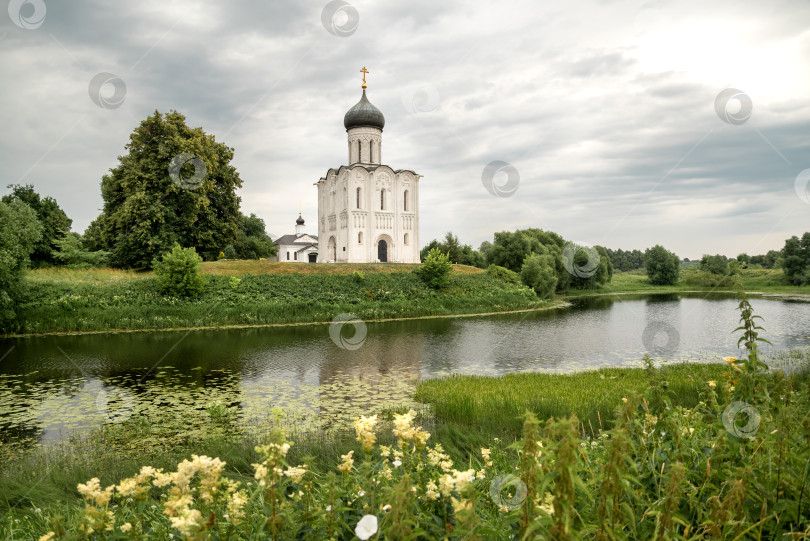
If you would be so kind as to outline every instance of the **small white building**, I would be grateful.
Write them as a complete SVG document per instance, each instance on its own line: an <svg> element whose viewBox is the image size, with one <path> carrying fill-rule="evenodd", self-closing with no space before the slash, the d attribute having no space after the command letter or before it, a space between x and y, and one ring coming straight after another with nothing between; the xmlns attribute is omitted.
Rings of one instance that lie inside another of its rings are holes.
<svg viewBox="0 0 810 541"><path fill-rule="evenodd" d="M295 234L283 235L274 241L277 247L277 260L281 262L308 262L313 263L317 261L318 255L318 237L314 235L310 235L304 232L305 221L300 214L296 221Z"/></svg>
<svg viewBox="0 0 810 541"><path fill-rule="evenodd" d="M345 262L354 263L377 262L419 263L419 181L421 176L410 170L397 170L381 163L381 138L385 120L382 112L367 100L365 75L361 100L345 114L344 123L348 138L348 165L332 168L316 184L318 191L318 238L320 242L317 262Z"/></svg>

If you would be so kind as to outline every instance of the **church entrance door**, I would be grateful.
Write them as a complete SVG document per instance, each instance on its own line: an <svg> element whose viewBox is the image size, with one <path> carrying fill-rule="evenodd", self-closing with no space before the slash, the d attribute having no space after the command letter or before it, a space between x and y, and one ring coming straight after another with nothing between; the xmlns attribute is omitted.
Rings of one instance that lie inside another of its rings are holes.
<svg viewBox="0 0 810 541"><path fill-rule="evenodd" d="M388 246L386 241L382 239L378 241L378 260L381 262L387 262L387 250Z"/></svg>
<svg viewBox="0 0 810 541"><path fill-rule="evenodd" d="M308 257L309 258L308 261L310 263L315 263L317 260L317 254L315 253L310 253Z"/></svg>

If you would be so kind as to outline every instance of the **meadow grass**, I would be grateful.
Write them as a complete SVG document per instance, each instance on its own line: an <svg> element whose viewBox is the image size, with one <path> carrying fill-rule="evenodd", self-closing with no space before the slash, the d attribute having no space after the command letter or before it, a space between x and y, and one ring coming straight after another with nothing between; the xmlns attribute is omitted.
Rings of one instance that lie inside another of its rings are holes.
<svg viewBox="0 0 810 541"><path fill-rule="evenodd" d="M652 377L660 379L672 393L676 404L692 408L699 400L699 393L705 386L705 381L720 379L725 367L720 364L683 363L664 366L656 370L637 368L611 368L568 374L522 373L499 376L454 375L446 378L426 380L419 383L415 395L416 399L430 404L432 412L440 422L472 426L493 435L517 437L520 433L526 411L534 413L539 419L560 418L574 414L581 420L587 430L612 427L616 409L622 405L622 399L634 393L644 393L648 388Z"/></svg>

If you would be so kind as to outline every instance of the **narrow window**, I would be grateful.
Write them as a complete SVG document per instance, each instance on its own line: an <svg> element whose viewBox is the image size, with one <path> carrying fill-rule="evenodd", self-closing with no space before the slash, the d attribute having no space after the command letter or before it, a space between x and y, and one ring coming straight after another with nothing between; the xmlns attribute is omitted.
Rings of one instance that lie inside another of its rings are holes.
<svg viewBox="0 0 810 541"><path fill-rule="evenodd" d="M358 140L358 162L362 162L362 144L360 140Z"/></svg>
<svg viewBox="0 0 810 541"><path fill-rule="evenodd" d="M406 232L404 235L404 245L408 245L408 235Z"/></svg>
<svg viewBox="0 0 810 541"><path fill-rule="evenodd" d="M361 208L361 188L357 186L356 191L356 208L359 209Z"/></svg>
<svg viewBox="0 0 810 541"><path fill-rule="evenodd" d="M408 197L409 193L408 190L406 190L404 191L403 202L403 209L404 211L408 211Z"/></svg>
<svg viewBox="0 0 810 541"><path fill-rule="evenodd" d="M294 253L294 260L298 261L297 260L297 253L298 252Z"/></svg>
<svg viewBox="0 0 810 541"><path fill-rule="evenodd" d="M289 250L286 254L286 258L289 262L290 258L290 254Z"/></svg>
<svg viewBox="0 0 810 541"><path fill-rule="evenodd" d="M358 234L358 244L362 244L363 240L363 234L364 233L360 232Z"/></svg>
<svg viewBox="0 0 810 541"><path fill-rule="evenodd" d="M381 193L381 201L380 206L381 210L385 210L385 189L382 189L380 193Z"/></svg>

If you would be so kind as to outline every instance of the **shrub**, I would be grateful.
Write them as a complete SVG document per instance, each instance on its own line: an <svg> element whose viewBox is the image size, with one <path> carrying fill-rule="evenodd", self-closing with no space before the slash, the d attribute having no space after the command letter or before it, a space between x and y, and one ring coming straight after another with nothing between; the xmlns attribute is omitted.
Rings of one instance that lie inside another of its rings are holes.
<svg viewBox="0 0 810 541"><path fill-rule="evenodd" d="M714 274L710 272L701 270L688 270L683 272L682 282L687 285L693 286L710 287L729 287L733 285L733 280L731 275L722 275Z"/></svg>
<svg viewBox="0 0 810 541"><path fill-rule="evenodd" d="M713 255L708 255L704 254L701 259L700 264L700 270L709 272L718 275L724 275L728 273L728 262L725 256L719 254Z"/></svg>
<svg viewBox="0 0 810 541"><path fill-rule="evenodd" d="M17 298L20 279L29 261L29 256L34 250L42 235L43 228L38 220L35 212L26 204L18 200L14 200L8 203L0 201L0 330L4 330L15 318L16 314L14 308Z"/></svg>
<svg viewBox="0 0 810 541"><path fill-rule="evenodd" d="M505 267L500 267L497 265L490 265L487 269L487 274L504 282L518 286L522 284L520 280L520 275L514 271L510 270Z"/></svg>
<svg viewBox="0 0 810 541"><path fill-rule="evenodd" d="M548 255L542 255L533 254L525 259L520 274L520 278L524 284L533 289L538 296L542 298L546 298L552 296L557 283L557 279L554 267L554 260L552 256Z"/></svg>
<svg viewBox="0 0 810 541"><path fill-rule="evenodd" d="M163 258L153 260L153 266L159 289L162 293L178 296L196 297L203 293L205 286L205 279L200 273L200 264L202 260L193 247L183 248L176 244L172 250L161 257Z"/></svg>
<svg viewBox="0 0 810 541"><path fill-rule="evenodd" d="M237 259L237 255L234 246L230 244L226 246L222 252L225 259Z"/></svg>
<svg viewBox="0 0 810 541"><path fill-rule="evenodd" d="M450 272L453 267L449 260L447 254L442 253L437 247L430 251L422 264L414 272L429 286L435 289L439 289L447 287L450 282Z"/></svg>
<svg viewBox="0 0 810 541"><path fill-rule="evenodd" d="M654 285L673 285L678 281L680 273L680 260L676 254L670 252L660 245L657 245L646 250L644 264L650 283Z"/></svg>

